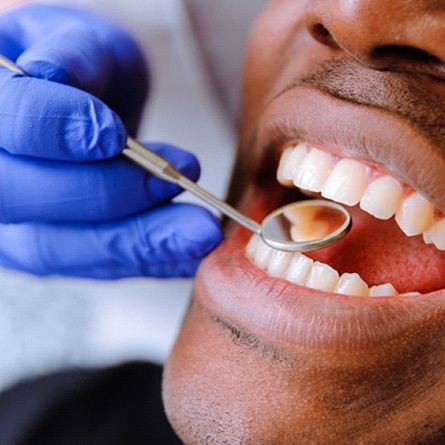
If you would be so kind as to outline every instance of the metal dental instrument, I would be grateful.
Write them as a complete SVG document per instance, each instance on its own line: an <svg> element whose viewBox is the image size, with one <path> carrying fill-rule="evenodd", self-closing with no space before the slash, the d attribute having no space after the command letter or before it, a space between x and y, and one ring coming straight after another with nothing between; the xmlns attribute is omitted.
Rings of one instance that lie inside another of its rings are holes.
<svg viewBox="0 0 445 445"><path fill-rule="evenodd" d="M348 211L342 206L333 202L322 200L308 200L296 202L277 209L266 217L261 224L245 216L183 175L169 162L165 159L130 137L128 137L126 146L122 154L152 174L162 179L178 185L193 194L254 233L259 234L266 244L275 249L291 252L304 252L319 249L337 242L348 233L352 225L352 220ZM20 74L28 75L5 56L0 55L0 65Z"/></svg>

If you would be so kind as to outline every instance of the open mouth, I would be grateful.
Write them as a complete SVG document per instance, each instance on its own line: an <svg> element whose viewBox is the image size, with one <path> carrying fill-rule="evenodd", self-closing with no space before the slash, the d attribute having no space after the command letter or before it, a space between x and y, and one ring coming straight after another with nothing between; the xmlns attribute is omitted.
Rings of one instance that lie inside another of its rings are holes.
<svg viewBox="0 0 445 445"><path fill-rule="evenodd" d="M253 236L246 248L246 254L258 268L273 276L312 289L345 295L368 297L391 296L411 296L434 291L445 287L444 267L445 255L445 217L432 203L411 187L381 169L348 157L342 157L303 142L286 146L282 153L277 173L278 182L287 187L296 187L309 196L320 195L325 198L349 206L353 219L353 228L350 235L336 245L307 254L282 252L271 248L264 244L258 236Z"/></svg>
<svg viewBox="0 0 445 445"><path fill-rule="evenodd" d="M442 148L408 122L384 110L350 104L306 87L296 87L271 100L256 121L255 129L247 132L232 184L231 201L245 214L259 222L274 209L292 201L321 196L347 205L353 221L351 232L336 244L302 255L270 249L240 225L226 225L226 240L201 263L196 279L194 300L216 319L255 339L283 350L294 351L297 344L306 349L314 346L342 351L378 345L410 332L419 332L430 319L442 327L445 280L445 252L442 244L445 207L443 196L445 159Z"/></svg>

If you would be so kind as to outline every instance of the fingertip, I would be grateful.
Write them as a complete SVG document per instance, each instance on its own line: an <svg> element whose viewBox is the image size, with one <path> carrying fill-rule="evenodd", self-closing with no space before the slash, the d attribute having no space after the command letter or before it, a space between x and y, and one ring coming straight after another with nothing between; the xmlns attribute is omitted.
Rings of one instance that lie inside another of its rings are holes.
<svg viewBox="0 0 445 445"><path fill-rule="evenodd" d="M122 152L126 145L127 139L127 133L126 128L118 115L112 110L101 103L100 106L104 109L102 119L98 121L99 138L96 142L95 136L90 139L90 144L89 148L91 153L95 155L91 159L102 159L114 157ZM95 114L93 110L92 115L92 120ZM98 153L99 158L96 158L97 154Z"/></svg>
<svg viewBox="0 0 445 445"><path fill-rule="evenodd" d="M74 94L80 96L76 99L77 105L77 112L75 113L71 110L67 111L72 114L66 121L66 125L63 132L66 144L73 160L88 161L106 159L116 156L124 149L127 139L127 134L125 126L119 116L102 102L93 96L76 90Z"/></svg>
<svg viewBox="0 0 445 445"><path fill-rule="evenodd" d="M220 222L211 212L201 207L196 206L192 206L185 204L189 207L187 219L193 221L193 224L185 225L183 235L182 233L183 240L189 254L193 257L201 259L211 252L216 247L220 244L223 239L223 235Z"/></svg>
<svg viewBox="0 0 445 445"><path fill-rule="evenodd" d="M175 252L184 259L191 260L201 260L217 246L222 241L223 236L219 220L207 209L191 204L179 203L172 205L170 211L174 213L175 222L172 226L173 231L166 244L168 251Z"/></svg>
<svg viewBox="0 0 445 445"><path fill-rule="evenodd" d="M1 121L0 146L12 154L75 162L93 161L114 157L122 151L126 144L127 134L124 124L118 115L101 101L90 94L72 87L16 74L6 69L0 69L0 81L2 85L0 92L0 101L3 107Z"/></svg>
<svg viewBox="0 0 445 445"><path fill-rule="evenodd" d="M50 60L45 60L40 57L35 57L35 55L24 51L17 60L16 64L28 75L32 77L43 79L67 85L71 84L69 75L66 69Z"/></svg>

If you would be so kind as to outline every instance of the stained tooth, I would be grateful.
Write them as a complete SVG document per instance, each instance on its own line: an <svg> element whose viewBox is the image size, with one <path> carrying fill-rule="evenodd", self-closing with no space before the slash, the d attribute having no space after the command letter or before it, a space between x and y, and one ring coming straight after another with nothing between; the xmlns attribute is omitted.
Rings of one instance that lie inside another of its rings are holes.
<svg viewBox="0 0 445 445"><path fill-rule="evenodd" d="M304 143L299 143L297 146L288 148L282 154L277 172L277 179L281 184L285 185L289 185L293 184L293 180L296 174L296 172L301 163L307 155L308 151L307 145Z"/></svg>
<svg viewBox="0 0 445 445"><path fill-rule="evenodd" d="M404 200L396 215L396 222L402 230L407 236L413 236L418 235L429 229L433 223L434 213L434 207L431 203L418 193L415 192Z"/></svg>
<svg viewBox="0 0 445 445"><path fill-rule="evenodd" d="M254 263L261 269L266 270L266 269L268 265L274 249L273 249L263 242L261 240L258 244L255 254L254 259Z"/></svg>
<svg viewBox="0 0 445 445"><path fill-rule="evenodd" d="M322 195L327 198L334 200L347 205L356 205L362 198L367 188L366 167L362 164L356 161L349 159L341 159L334 168L326 181L322 189Z"/></svg>
<svg viewBox="0 0 445 445"><path fill-rule="evenodd" d="M261 241L261 239L259 235L253 235L249 241L246 247L246 253L249 258L254 259L258 246Z"/></svg>
<svg viewBox="0 0 445 445"><path fill-rule="evenodd" d="M339 280L339 273L329 266L318 262L315 262L309 274L307 281L307 286L314 289L330 292L333 292Z"/></svg>
<svg viewBox="0 0 445 445"><path fill-rule="evenodd" d="M305 158L298 169L294 178L294 184L298 187L306 189L315 192L319 192L321 189L333 167L332 157L330 154L317 149L312 149Z"/></svg>
<svg viewBox="0 0 445 445"><path fill-rule="evenodd" d="M424 232L423 236L426 243L433 243L437 249L441 250L445 250L445 218L441 218L433 223L432 227L426 232Z"/></svg>
<svg viewBox="0 0 445 445"><path fill-rule="evenodd" d="M300 210L296 212L292 208L288 208L283 211L283 214L290 223L290 236L293 241L301 242L321 238L332 232L332 222L328 220L325 220L322 214L320 218L320 209L316 207L307 207L303 213L300 208Z"/></svg>
<svg viewBox="0 0 445 445"><path fill-rule="evenodd" d="M277 277L282 277L285 275L293 255L293 253L276 250L275 249L271 256L269 264L267 270L270 275Z"/></svg>
<svg viewBox="0 0 445 445"><path fill-rule="evenodd" d="M296 284L300 284L302 285L306 284L306 281L314 262L311 259L300 253L295 253L290 262L286 276L287 280Z"/></svg>
<svg viewBox="0 0 445 445"><path fill-rule="evenodd" d="M399 294L398 293L392 284L388 283L371 287L369 291L369 296L371 297L386 296L396 296Z"/></svg>
<svg viewBox="0 0 445 445"><path fill-rule="evenodd" d="M391 218L400 207L403 199L402 188L399 182L395 179L389 176L383 176L369 184L364 195L361 200L360 205L361 208L368 213L379 219L385 220Z"/></svg>
<svg viewBox="0 0 445 445"><path fill-rule="evenodd" d="M335 291L337 293L347 295L361 296L365 297L369 295L369 290L368 286L357 273L344 273L340 278L336 286Z"/></svg>

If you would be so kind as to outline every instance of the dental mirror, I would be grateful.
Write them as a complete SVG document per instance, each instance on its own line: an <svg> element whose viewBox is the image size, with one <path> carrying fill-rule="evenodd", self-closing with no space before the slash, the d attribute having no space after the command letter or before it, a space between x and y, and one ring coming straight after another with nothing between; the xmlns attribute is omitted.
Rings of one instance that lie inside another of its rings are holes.
<svg viewBox="0 0 445 445"><path fill-rule="evenodd" d="M287 251L298 251L303 252L322 248L334 243L346 235L352 227L352 221L350 215L345 208L336 203L319 199L317 200L307 200L291 203L274 211L265 218L261 225L261 236L264 242L275 249Z"/></svg>
<svg viewBox="0 0 445 445"><path fill-rule="evenodd" d="M323 200L311 200L301 201L281 207L267 216L261 224L245 216L183 175L168 161L135 140L128 136L127 145L122 154L149 172L160 178L178 185L203 200L243 226L260 236L266 244L275 249L292 252L298 251L303 252L319 249L335 243L346 235L352 227L352 221L350 215L346 209L337 203ZM20 74L28 75L15 64L0 54L0 65Z"/></svg>

